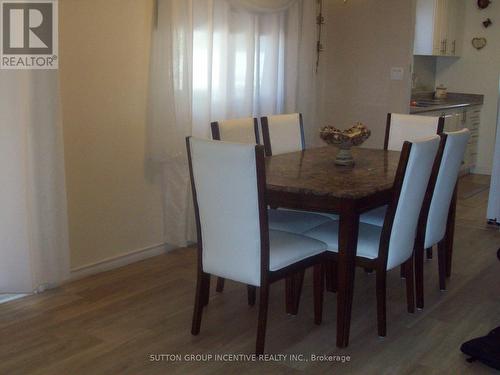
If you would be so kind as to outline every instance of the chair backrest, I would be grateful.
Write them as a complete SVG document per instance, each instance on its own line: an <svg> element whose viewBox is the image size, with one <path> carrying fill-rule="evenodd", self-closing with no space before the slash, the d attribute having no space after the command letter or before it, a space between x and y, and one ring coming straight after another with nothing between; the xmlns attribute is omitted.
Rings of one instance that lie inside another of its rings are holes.
<svg viewBox="0 0 500 375"><path fill-rule="evenodd" d="M302 116L300 113L289 114L268 116L261 117L262 132L266 155L268 156L304 150L305 148L303 125Z"/></svg>
<svg viewBox="0 0 500 375"><path fill-rule="evenodd" d="M419 219L422 206L432 171L438 167L436 160L441 139L438 134L420 141L411 142L405 141L403 147L394 185L394 193L393 200L389 205L382 231L380 256L386 259L386 269L391 269L405 262L412 254L414 247Z"/></svg>
<svg viewBox="0 0 500 375"><path fill-rule="evenodd" d="M252 144L260 144L259 135L258 122L257 118L250 117L248 118L232 119L214 122L211 123L212 139L216 140L220 140L228 142L232 142Z"/></svg>
<svg viewBox="0 0 500 375"><path fill-rule="evenodd" d="M444 124L444 117L435 117L429 116L388 113L387 118L385 140L384 145L384 149L388 150L401 151L404 141L410 141L410 142L437 134L441 134L443 132Z"/></svg>
<svg viewBox="0 0 500 375"><path fill-rule="evenodd" d="M261 228L267 228L267 213L265 201L261 198L265 189L264 151L262 146L206 140L189 137L186 139L189 162L197 227L199 258L204 272L252 285L259 286L261 282L261 267L265 267L265 252L262 247L267 249L267 260L269 256L269 233Z"/></svg>
<svg viewBox="0 0 500 375"><path fill-rule="evenodd" d="M428 248L440 242L445 236L449 210L467 145L470 137L470 132L467 128L456 132L446 133L446 141L431 201L425 229L425 238L424 247Z"/></svg>

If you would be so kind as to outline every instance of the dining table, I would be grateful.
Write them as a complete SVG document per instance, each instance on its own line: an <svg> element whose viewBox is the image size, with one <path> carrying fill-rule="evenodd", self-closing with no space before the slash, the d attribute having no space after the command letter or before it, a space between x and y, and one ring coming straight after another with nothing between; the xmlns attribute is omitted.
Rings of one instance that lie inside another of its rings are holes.
<svg viewBox="0 0 500 375"><path fill-rule="evenodd" d="M338 347L348 347L355 272L355 261L360 215L364 212L388 204L392 198L392 190L400 155L399 151L393 151L363 148L353 148L352 152L355 162L353 166L343 166L334 164L339 149L332 146L312 148L301 151L271 156L266 159L266 199L269 206L335 214L339 215L339 236L337 270L337 332L336 343Z"/></svg>

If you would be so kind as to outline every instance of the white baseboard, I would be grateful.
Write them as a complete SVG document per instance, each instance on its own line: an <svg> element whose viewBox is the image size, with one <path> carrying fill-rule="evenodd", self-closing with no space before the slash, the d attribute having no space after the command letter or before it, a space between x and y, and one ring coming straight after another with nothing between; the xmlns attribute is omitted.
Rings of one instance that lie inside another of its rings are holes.
<svg viewBox="0 0 500 375"><path fill-rule="evenodd" d="M28 295L29 294L0 294L0 304L3 303L4 303L18 299Z"/></svg>
<svg viewBox="0 0 500 375"><path fill-rule="evenodd" d="M141 249L133 250L123 254L105 259L101 261L89 264L72 269L70 275L70 280L73 281L84 277L111 270L117 268L149 258L160 255L172 250L177 247L167 244L157 244Z"/></svg>

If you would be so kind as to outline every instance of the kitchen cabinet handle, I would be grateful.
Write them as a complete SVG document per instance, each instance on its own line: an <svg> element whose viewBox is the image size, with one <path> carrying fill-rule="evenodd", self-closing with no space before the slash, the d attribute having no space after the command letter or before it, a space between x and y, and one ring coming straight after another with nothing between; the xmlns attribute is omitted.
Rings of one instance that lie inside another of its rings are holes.
<svg viewBox="0 0 500 375"><path fill-rule="evenodd" d="M445 40L442 40L441 43L441 48L440 53L444 54L445 52Z"/></svg>
<svg viewBox="0 0 500 375"><path fill-rule="evenodd" d="M447 49L447 39L445 39L444 42L444 52L446 55Z"/></svg>
<svg viewBox="0 0 500 375"><path fill-rule="evenodd" d="M456 53L456 41L455 39L452 43L452 54L455 55Z"/></svg>

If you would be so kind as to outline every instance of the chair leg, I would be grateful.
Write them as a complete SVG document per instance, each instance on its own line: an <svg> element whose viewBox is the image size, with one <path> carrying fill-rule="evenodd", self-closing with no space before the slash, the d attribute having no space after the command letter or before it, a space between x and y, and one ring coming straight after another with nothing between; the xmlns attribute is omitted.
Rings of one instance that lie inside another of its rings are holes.
<svg viewBox="0 0 500 375"><path fill-rule="evenodd" d="M456 212L457 189L456 186L451 203L448 218L445 237L446 249L446 276L448 279L451 275L452 259L454 239L455 224Z"/></svg>
<svg viewBox="0 0 500 375"><path fill-rule="evenodd" d="M432 259L433 257L433 251L432 247L428 248L426 250L426 258L428 259Z"/></svg>
<svg viewBox="0 0 500 375"><path fill-rule="evenodd" d="M248 305L250 306L254 306L256 301L256 287L252 285L247 285L247 293Z"/></svg>
<svg viewBox="0 0 500 375"><path fill-rule="evenodd" d="M315 319L314 317L315 324L320 325L322 321L323 300L324 294L324 279L323 264L320 263L314 266L314 286L313 284L314 290L314 313Z"/></svg>
<svg viewBox="0 0 500 375"><path fill-rule="evenodd" d="M381 337L386 337L386 269L377 269L376 274L376 284L377 306L378 335Z"/></svg>
<svg viewBox="0 0 500 375"><path fill-rule="evenodd" d="M447 278L451 277L452 258L453 248L453 242L452 240L448 243L446 253L446 276Z"/></svg>
<svg viewBox="0 0 500 375"><path fill-rule="evenodd" d="M446 290L446 286L447 258L447 251L446 242L443 240L438 243L438 257L439 279L439 286L442 291Z"/></svg>
<svg viewBox="0 0 500 375"><path fill-rule="evenodd" d="M265 340L267 320L268 307L269 295L269 284L260 285L259 313L258 320L258 324L256 344L256 356L264 353Z"/></svg>
<svg viewBox="0 0 500 375"><path fill-rule="evenodd" d="M198 274L195 300L191 331L192 335L198 335L200 330L202 313L205 301L205 297L208 293L207 290L209 287L209 275L199 270Z"/></svg>
<svg viewBox="0 0 500 375"><path fill-rule="evenodd" d="M221 277L218 277L216 287L216 292L220 292L219 293L223 292L224 289L225 279Z"/></svg>
<svg viewBox="0 0 500 375"><path fill-rule="evenodd" d="M412 255L405 263L406 284L407 302L407 308L409 313L415 313L415 307L414 284L414 260Z"/></svg>
<svg viewBox="0 0 500 375"><path fill-rule="evenodd" d="M336 292L337 290L337 263L331 260L329 260L325 262L324 266L325 270L326 286L326 290L330 292Z"/></svg>
<svg viewBox="0 0 500 375"><path fill-rule="evenodd" d="M203 299L203 306L207 306L209 302L210 290L210 274L205 274L206 276L204 280Z"/></svg>
<svg viewBox="0 0 500 375"><path fill-rule="evenodd" d="M419 309L423 309L424 305L424 282L423 278L424 278L423 272L424 258L424 249L421 247L415 249L415 273L416 295L416 307Z"/></svg>
<svg viewBox="0 0 500 375"><path fill-rule="evenodd" d="M294 293L293 280L293 276L291 275L286 277L285 282L285 301L286 313L290 315L293 310L293 302L294 298L293 293Z"/></svg>
<svg viewBox="0 0 500 375"><path fill-rule="evenodd" d="M285 286L286 290L286 313L293 315L297 315L300 302L301 293L304 277L305 270L302 270L286 278L286 282Z"/></svg>

